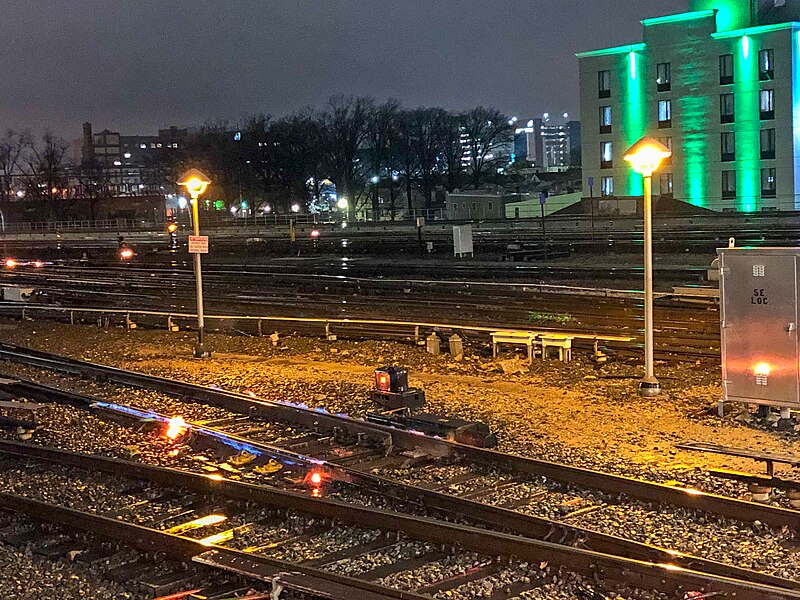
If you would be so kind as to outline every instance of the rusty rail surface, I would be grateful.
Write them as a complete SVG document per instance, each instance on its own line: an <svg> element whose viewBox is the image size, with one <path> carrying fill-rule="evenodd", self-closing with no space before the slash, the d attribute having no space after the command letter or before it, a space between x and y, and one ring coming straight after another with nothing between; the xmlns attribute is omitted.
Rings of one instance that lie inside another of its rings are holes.
<svg viewBox="0 0 800 600"><path fill-rule="evenodd" d="M298 493L227 480L220 481L204 475L111 458L80 454L7 441L2 447L2 452L33 457L85 469L97 470L123 477L134 478L202 493L211 493L279 508L292 510L365 528L401 532L410 538L450 547L454 546L488 556L515 558L531 562L547 562L585 576L647 589L676 592L691 590L713 591L732 595L740 600L779 600L800 599L800 591L780 588L751 581L728 578L681 568L671 564L659 564L633 560L605 554L427 518L365 507L334 500L314 498ZM123 536L136 542L136 535L141 534L141 544L152 544L152 530L140 527L133 529L126 523L61 507L54 507L14 495L0 494L0 506L66 524L64 519L77 520L73 524L85 529ZM292 568L328 585L345 584L353 590L357 580L336 575L331 578L327 572L292 564ZM165 540L169 547L185 553L191 550L187 544L200 545L178 536L170 536L177 539ZM287 566L280 561L245 555L263 562L266 567ZM384 597L391 598L418 598L422 596L411 594ZM222 547L213 547L218 553L236 552Z"/></svg>

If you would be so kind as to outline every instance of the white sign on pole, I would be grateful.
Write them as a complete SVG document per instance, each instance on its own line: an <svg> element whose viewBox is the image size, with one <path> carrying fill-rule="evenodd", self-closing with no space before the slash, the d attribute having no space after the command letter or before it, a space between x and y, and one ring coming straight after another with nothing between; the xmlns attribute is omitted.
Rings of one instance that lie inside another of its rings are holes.
<svg viewBox="0 0 800 600"><path fill-rule="evenodd" d="M188 241L189 241L188 252L194 254L205 254L209 253L209 236L189 236Z"/></svg>

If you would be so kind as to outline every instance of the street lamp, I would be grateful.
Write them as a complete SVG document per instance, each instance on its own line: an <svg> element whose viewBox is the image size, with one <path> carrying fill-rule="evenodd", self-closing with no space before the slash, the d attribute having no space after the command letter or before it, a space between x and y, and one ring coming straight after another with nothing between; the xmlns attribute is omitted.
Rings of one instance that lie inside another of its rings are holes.
<svg viewBox="0 0 800 600"><path fill-rule="evenodd" d="M177 183L186 188L191 198L193 228L195 237L199 237L200 233L199 224L199 198L206 190L212 181L202 172L196 169L189 169L180 179ZM196 283L198 340L195 350L195 358L210 358L210 351L206 350L204 344L205 339L204 328L203 296L201 262L200 252L195 252L193 260Z"/></svg>
<svg viewBox="0 0 800 600"><path fill-rule="evenodd" d="M652 224L652 175L659 167L662 161L671 156L671 150L651 137L643 137L630 148L624 156L624 160L630 163L634 171L642 175L644 179L644 250L645 272L645 377L640 381L639 388L640 396L656 396L660 394L660 384L654 375L653 354L654 349L653 336L653 305Z"/></svg>

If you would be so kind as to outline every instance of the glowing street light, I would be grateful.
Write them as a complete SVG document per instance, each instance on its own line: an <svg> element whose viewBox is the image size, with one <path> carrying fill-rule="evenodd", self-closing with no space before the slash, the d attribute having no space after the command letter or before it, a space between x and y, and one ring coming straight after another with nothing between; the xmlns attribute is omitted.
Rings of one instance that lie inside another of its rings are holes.
<svg viewBox="0 0 800 600"><path fill-rule="evenodd" d="M199 198L207 189L211 182L205 174L197 169L189 169L180 179L177 183L186 188L191 198L194 234L197 238L200 234L199 223ZM204 322L202 277L201 260L200 253L194 253L193 259L196 282L198 337L198 342L195 348L195 357L200 358L209 357L211 353L204 348Z"/></svg>
<svg viewBox="0 0 800 600"><path fill-rule="evenodd" d="M644 235L645 293L645 377L640 381L639 390L641 396L656 396L660 394L660 384L654 375L653 308L652 221L652 176L664 160L670 157L672 153L667 147L651 137L643 137L630 148L624 156L624 160L630 163L634 171L642 175L644 179Z"/></svg>
<svg viewBox="0 0 800 600"><path fill-rule="evenodd" d="M346 210L348 207L348 200L344 197L340 197L337 201L337 207L341 210Z"/></svg>

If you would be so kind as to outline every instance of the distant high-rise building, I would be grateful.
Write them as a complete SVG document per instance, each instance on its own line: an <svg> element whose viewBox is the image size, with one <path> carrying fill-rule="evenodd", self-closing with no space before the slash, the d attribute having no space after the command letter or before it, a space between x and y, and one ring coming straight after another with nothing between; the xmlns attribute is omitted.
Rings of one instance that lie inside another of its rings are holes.
<svg viewBox="0 0 800 600"><path fill-rule="evenodd" d="M603 195L640 196L643 192L642 177L634 173L623 159L626 150L643 135L653 136L672 149L673 156L653 177L654 194L669 195L693 205L719 211L800 210L800 84L800 0L692 0L690 12L643 20L643 42L579 53L581 117L584 126L583 169Z"/></svg>
<svg viewBox="0 0 800 600"><path fill-rule="evenodd" d="M535 167L548 171L562 171L574 165L572 160L573 148L580 148L580 123L576 121L570 121L567 114L563 114L563 120L553 120L548 112L541 117L528 120L524 126L519 126L515 129L514 140L514 162L520 161L532 163Z"/></svg>

